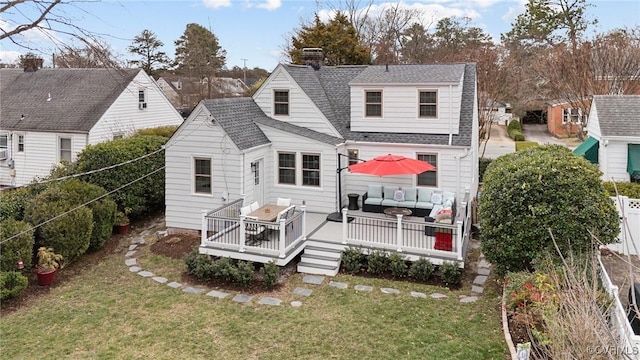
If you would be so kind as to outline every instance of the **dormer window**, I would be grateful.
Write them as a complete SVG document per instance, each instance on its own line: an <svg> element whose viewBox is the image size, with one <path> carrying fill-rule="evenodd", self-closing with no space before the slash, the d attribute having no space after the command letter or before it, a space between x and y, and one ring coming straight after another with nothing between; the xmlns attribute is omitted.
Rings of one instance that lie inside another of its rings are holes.
<svg viewBox="0 0 640 360"><path fill-rule="evenodd" d="M433 118L437 117L437 91L419 91L419 118Z"/></svg>
<svg viewBox="0 0 640 360"><path fill-rule="evenodd" d="M289 115L289 90L274 90L274 115Z"/></svg>
<svg viewBox="0 0 640 360"><path fill-rule="evenodd" d="M382 91L365 91L365 117L382 117Z"/></svg>

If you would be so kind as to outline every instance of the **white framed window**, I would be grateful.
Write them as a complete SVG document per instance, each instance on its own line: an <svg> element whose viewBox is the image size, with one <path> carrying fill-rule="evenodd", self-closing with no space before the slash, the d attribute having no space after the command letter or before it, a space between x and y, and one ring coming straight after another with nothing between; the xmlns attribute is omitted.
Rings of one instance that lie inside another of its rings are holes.
<svg viewBox="0 0 640 360"><path fill-rule="evenodd" d="M64 137L60 137L59 140L59 159L60 161L64 161L71 162L72 160L72 139L70 138Z"/></svg>
<svg viewBox="0 0 640 360"><path fill-rule="evenodd" d="M563 108L563 113L562 124L566 124L570 123L577 124L581 123L583 119L583 115L581 109L577 108L565 108L564 110Z"/></svg>
<svg viewBox="0 0 640 360"><path fill-rule="evenodd" d="M282 115L289 116L289 90L274 90L274 115Z"/></svg>
<svg viewBox="0 0 640 360"><path fill-rule="evenodd" d="M278 183L281 184L296 185L296 153L290 152L278 152Z"/></svg>
<svg viewBox="0 0 640 360"><path fill-rule="evenodd" d="M358 164L359 154L359 150L357 149L348 149L347 151L348 161L348 165Z"/></svg>
<svg viewBox="0 0 640 360"><path fill-rule="evenodd" d="M23 135L18 135L17 146L17 152L24 152L25 150L25 136Z"/></svg>
<svg viewBox="0 0 640 360"><path fill-rule="evenodd" d="M142 89L138 91L138 106L139 110L143 110L147 108L146 93L147 92L143 89Z"/></svg>
<svg viewBox="0 0 640 360"><path fill-rule="evenodd" d="M212 175L211 158L194 158L194 192L198 194L212 194Z"/></svg>
<svg viewBox="0 0 640 360"><path fill-rule="evenodd" d="M306 154L302 153L302 185L307 186L320 187L320 176L321 172L320 167L320 154Z"/></svg>
<svg viewBox="0 0 640 360"><path fill-rule="evenodd" d="M438 155L435 153L417 153L417 159L428 162L436 168L417 175L417 185L421 186L438 187L438 175L437 171L438 165L437 166L438 159Z"/></svg>
<svg viewBox="0 0 640 360"><path fill-rule="evenodd" d="M0 134L0 160L4 160L8 158L8 152L7 148L8 140L8 135L6 134Z"/></svg>
<svg viewBox="0 0 640 360"><path fill-rule="evenodd" d="M378 90L366 90L365 93L365 117L382 117L382 91Z"/></svg>
<svg viewBox="0 0 640 360"><path fill-rule="evenodd" d="M420 90L419 93L419 118L437 118L437 91L433 90Z"/></svg>

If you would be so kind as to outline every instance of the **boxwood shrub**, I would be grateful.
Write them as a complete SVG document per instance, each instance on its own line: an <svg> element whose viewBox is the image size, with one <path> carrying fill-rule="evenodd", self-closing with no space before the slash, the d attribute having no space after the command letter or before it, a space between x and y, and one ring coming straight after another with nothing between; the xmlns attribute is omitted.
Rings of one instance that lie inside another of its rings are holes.
<svg viewBox="0 0 640 360"><path fill-rule="evenodd" d="M8 189L0 192L0 221L11 218L17 220L24 220L24 209L27 202L46 189L46 185L31 185L31 186L14 189Z"/></svg>
<svg viewBox="0 0 640 360"><path fill-rule="evenodd" d="M388 266L391 273L394 278L398 279L406 276L407 274L408 266L405 260L404 256L398 253L392 253L388 259L389 264Z"/></svg>
<svg viewBox="0 0 640 360"><path fill-rule="evenodd" d="M385 273L388 269L389 259L388 252L379 250L374 250L366 257L367 261L367 272L374 274L381 274Z"/></svg>
<svg viewBox="0 0 640 360"><path fill-rule="evenodd" d="M348 273L354 274L359 272L364 265L365 261L365 255L361 248L350 247L343 251L341 255L341 265L343 270Z"/></svg>
<svg viewBox="0 0 640 360"><path fill-rule="evenodd" d="M280 267L274 263L276 262L270 261L272 262L266 263L260 270L261 275L262 273L264 283L266 287L270 289L274 287L277 283L280 275Z"/></svg>
<svg viewBox="0 0 640 360"><path fill-rule="evenodd" d="M18 296L28 285L28 278L19 272L10 271L8 272L0 272L0 300L4 300Z"/></svg>
<svg viewBox="0 0 640 360"><path fill-rule="evenodd" d="M0 272L12 271L17 270L18 262L22 261L25 269L30 269L32 264L32 260L34 244L34 231L30 224L10 218L0 222L0 240L4 240L23 232L24 233L12 239L0 244Z"/></svg>
<svg viewBox="0 0 640 360"><path fill-rule="evenodd" d="M605 189L610 196L616 196L616 188L617 190L617 194L631 198L640 199L640 183L622 182L614 182L608 181L604 183Z"/></svg>
<svg viewBox="0 0 640 360"><path fill-rule="evenodd" d="M562 253L568 255L570 251L580 252L593 246L591 232L605 245L615 241L619 228L617 212L600 179L600 171L585 159L576 156L566 148L555 144L531 148L499 157L490 164L485 172L482 191L479 197L480 238L483 252L488 260L495 265L499 273L531 269L531 263L538 255L545 252L556 253L549 229L553 234Z"/></svg>
<svg viewBox="0 0 640 360"><path fill-rule="evenodd" d="M436 267L431 263L429 259L421 257L420 259L414 262L411 266L409 270L409 276L419 281L428 281L431 277Z"/></svg>
<svg viewBox="0 0 640 360"><path fill-rule="evenodd" d="M88 250L93 251L100 249L109 238L112 232L117 208L116 204L109 195L92 202L86 206L92 211L93 223L93 229L91 235L90 244ZM60 187L62 191L66 192L68 201L73 204L80 205L102 196L108 193L104 189L96 185L91 184L75 179L71 179L55 185Z"/></svg>
<svg viewBox="0 0 640 360"><path fill-rule="evenodd" d="M445 261L439 268L441 280L448 286L457 287L461 284L462 278L462 272L458 266L455 262L451 262Z"/></svg>
<svg viewBox="0 0 640 360"><path fill-rule="evenodd" d="M133 136L145 136L150 135L161 136L166 138L170 138L176 130L177 130L178 126L159 126L161 127L148 128L137 130Z"/></svg>
<svg viewBox="0 0 640 360"><path fill-rule="evenodd" d="M93 226L93 219L92 212L88 207L83 206L56 219L52 220L57 216L69 211L77 206L69 201L67 192L56 186L48 189L28 202L25 209L25 221L35 225L44 224L35 230L35 243L36 247L44 246L53 248L55 252L62 255L67 263L71 261L85 253L89 247Z"/></svg>

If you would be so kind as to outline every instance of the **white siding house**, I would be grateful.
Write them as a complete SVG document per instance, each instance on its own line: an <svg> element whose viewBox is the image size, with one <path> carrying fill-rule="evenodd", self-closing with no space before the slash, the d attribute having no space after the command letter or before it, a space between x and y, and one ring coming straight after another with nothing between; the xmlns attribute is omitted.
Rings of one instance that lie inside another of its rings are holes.
<svg viewBox="0 0 640 360"><path fill-rule="evenodd" d="M28 183L35 178L48 175L51 169L63 160L72 161L86 146L130 135L139 129L161 126L179 125L183 119L171 105L150 77L142 70L84 69L41 69L31 72L4 68L0 72L1 101L0 122L0 186L20 186Z"/></svg>
<svg viewBox="0 0 640 360"><path fill-rule="evenodd" d="M587 125L587 131L591 139L586 139L585 146L581 146L575 150L581 154L590 153L597 154L592 162L597 163L602 173L602 180L607 181L640 181L640 95L594 95ZM588 144L592 149L585 148Z"/></svg>
<svg viewBox="0 0 640 360"><path fill-rule="evenodd" d="M202 101L166 144L166 222L170 231L198 231L202 236L200 253L263 262L273 261L282 266L306 247L306 235L315 231L303 225L321 218L325 222L344 208L351 194L363 195L371 184L438 189L455 194L462 211L478 187L478 120L476 70L475 64L461 64L318 67L280 64L252 98L216 99ZM428 183L414 175L382 177L352 174L346 170L350 161L364 161L387 153L433 162L436 167ZM252 220L241 214L240 208L256 201L261 204L275 204L278 198L288 198L296 208L296 216L281 224ZM435 264L450 259L463 264L466 231L461 222L444 226L458 238L454 253L420 251L429 245L433 249L433 235L421 245L413 244L414 258L426 254L434 257ZM271 228L262 245L251 245L244 228L248 221L253 225ZM425 237L424 224L410 232ZM378 111L378 116L369 116L366 111Z"/></svg>

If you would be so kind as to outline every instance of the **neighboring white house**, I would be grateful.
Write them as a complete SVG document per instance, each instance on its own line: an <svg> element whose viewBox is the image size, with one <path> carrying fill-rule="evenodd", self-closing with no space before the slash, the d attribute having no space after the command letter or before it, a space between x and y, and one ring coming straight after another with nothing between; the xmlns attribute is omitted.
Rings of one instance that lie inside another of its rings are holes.
<svg viewBox="0 0 640 360"><path fill-rule="evenodd" d="M602 180L607 181L631 181L636 182L640 181L640 95L594 95L587 125L588 138L579 147L574 150L575 154L583 155L592 162L597 164L602 172Z"/></svg>
<svg viewBox="0 0 640 360"><path fill-rule="evenodd" d="M489 99L486 102L485 106L480 107L480 112L484 112L485 114L484 118L496 123L506 125L513 119L511 104Z"/></svg>
<svg viewBox="0 0 640 360"><path fill-rule="evenodd" d="M201 230L201 210L211 210L243 196L248 201L273 202L279 197L292 198L294 204L301 205L304 200L309 211L329 213L338 210L338 203L346 205L347 193L364 194L371 183L395 185L406 187L420 186L437 188L461 195L468 188L473 195L477 189L478 132L475 64L459 64L319 67L318 71L309 66L280 64L252 98L219 99L202 101L167 143L166 158L166 223L169 228ZM337 169L347 166L347 155L365 160L389 153L424 159L438 168L426 177L410 176L375 177L340 171L342 188L338 191Z"/></svg>
<svg viewBox="0 0 640 360"><path fill-rule="evenodd" d="M27 71L16 69L0 69L0 186L19 186L29 183L34 178L48 175L51 169L62 161L73 161L86 146L129 135L138 129L181 124L183 119L148 75L143 70L135 69L120 70L115 69L34 69Z"/></svg>

